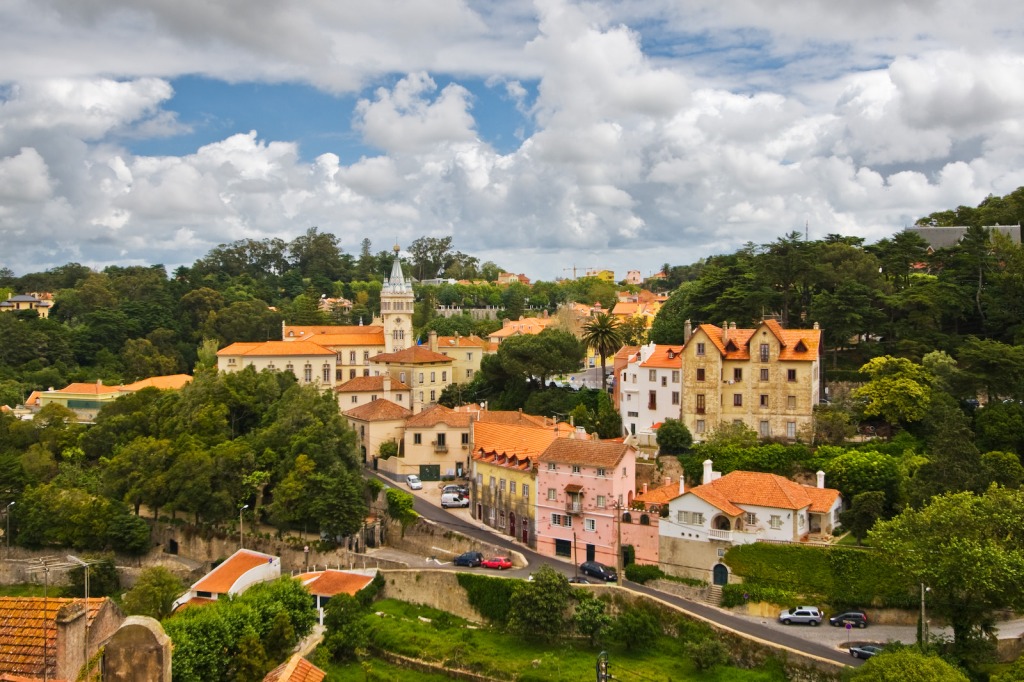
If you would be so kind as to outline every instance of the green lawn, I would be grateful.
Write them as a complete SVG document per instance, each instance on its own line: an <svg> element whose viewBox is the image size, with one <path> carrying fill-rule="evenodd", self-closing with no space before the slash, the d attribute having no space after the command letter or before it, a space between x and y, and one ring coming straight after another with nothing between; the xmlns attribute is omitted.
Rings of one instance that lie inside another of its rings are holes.
<svg viewBox="0 0 1024 682"><path fill-rule="evenodd" d="M21 584L19 585L0 585L0 596L9 597L44 597L44 586L33 584ZM46 594L51 597L58 597L62 588L58 587L50 586Z"/></svg>
<svg viewBox="0 0 1024 682"><path fill-rule="evenodd" d="M591 648L581 641L532 643L489 628L476 627L460 619L436 610L395 601L385 600L374 604L374 610L387 616L367 616L365 626L376 646L384 650L475 672L500 679L540 682L591 680L595 675L595 664L600 648ZM660 681L700 680L714 682L780 682L786 678L780 670L744 670L722 667L700 673L682 654L680 641L669 637L661 637L643 652L626 651L611 645L605 647L609 655L610 670L617 680ZM405 673L377 659L344 666L330 667L328 680L429 680L436 679L421 673Z"/></svg>

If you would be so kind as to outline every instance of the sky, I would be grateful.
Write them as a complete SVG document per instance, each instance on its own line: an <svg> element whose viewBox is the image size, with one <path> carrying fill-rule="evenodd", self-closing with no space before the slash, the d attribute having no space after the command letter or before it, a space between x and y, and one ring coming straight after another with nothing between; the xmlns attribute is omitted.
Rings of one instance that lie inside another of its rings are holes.
<svg viewBox="0 0 1024 682"><path fill-rule="evenodd" d="M878 241L928 214L1011 192L1024 183L1024 17L1018 2L926 0L839 2L828 0L595 0L429 0L0 0L0 265L22 275L75 261L99 269L109 265L190 265L218 245L242 239L294 238L313 226L337 236L344 251L357 254L365 237L376 252L423 237L452 236L455 249L535 279L550 280L591 269L640 270L644 275L799 231L814 239L835 233Z"/></svg>

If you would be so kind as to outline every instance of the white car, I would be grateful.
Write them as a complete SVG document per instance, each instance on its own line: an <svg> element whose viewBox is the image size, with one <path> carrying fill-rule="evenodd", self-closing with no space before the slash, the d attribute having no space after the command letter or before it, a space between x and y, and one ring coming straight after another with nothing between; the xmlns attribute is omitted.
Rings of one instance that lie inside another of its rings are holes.
<svg viewBox="0 0 1024 682"><path fill-rule="evenodd" d="M410 489L415 490L422 490L422 483L418 476L414 475L407 475L406 482Z"/></svg>
<svg viewBox="0 0 1024 682"><path fill-rule="evenodd" d="M443 493L441 496L441 506L446 509L450 507L458 507L462 508L469 507L470 502L468 498L463 497L456 493Z"/></svg>

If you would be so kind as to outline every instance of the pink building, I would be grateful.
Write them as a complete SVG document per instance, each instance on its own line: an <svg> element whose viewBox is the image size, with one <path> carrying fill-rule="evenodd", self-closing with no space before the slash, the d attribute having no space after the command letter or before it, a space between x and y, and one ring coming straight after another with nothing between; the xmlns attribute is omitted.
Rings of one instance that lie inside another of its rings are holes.
<svg viewBox="0 0 1024 682"><path fill-rule="evenodd" d="M636 448L620 442L590 440L586 434L577 434L576 438L560 438L553 441L537 459L536 527L537 551L543 555L567 558L575 563L593 560L615 566L620 544L618 540L620 513L628 509L634 498Z"/></svg>
<svg viewBox="0 0 1024 682"><path fill-rule="evenodd" d="M674 483L670 477L666 477L660 487L648 488L647 483L638 491L628 512L623 515L621 531L623 545L631 545L634 549L634 561L640 564L659 564L659 524L668 509L669 502L683 493L683 486L681 481Z"/></svg>

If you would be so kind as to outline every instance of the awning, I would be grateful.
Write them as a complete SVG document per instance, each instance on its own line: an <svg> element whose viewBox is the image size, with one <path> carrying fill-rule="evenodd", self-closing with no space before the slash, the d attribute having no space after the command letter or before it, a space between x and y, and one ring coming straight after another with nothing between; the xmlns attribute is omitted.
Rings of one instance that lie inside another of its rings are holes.
<svg viewBox="0 0 1024 682"><path fill-rule="evenodd" d="M569 493L578 493L583 491L583 486L576 484L570 484L565 486L565 491Z"/></svg>

